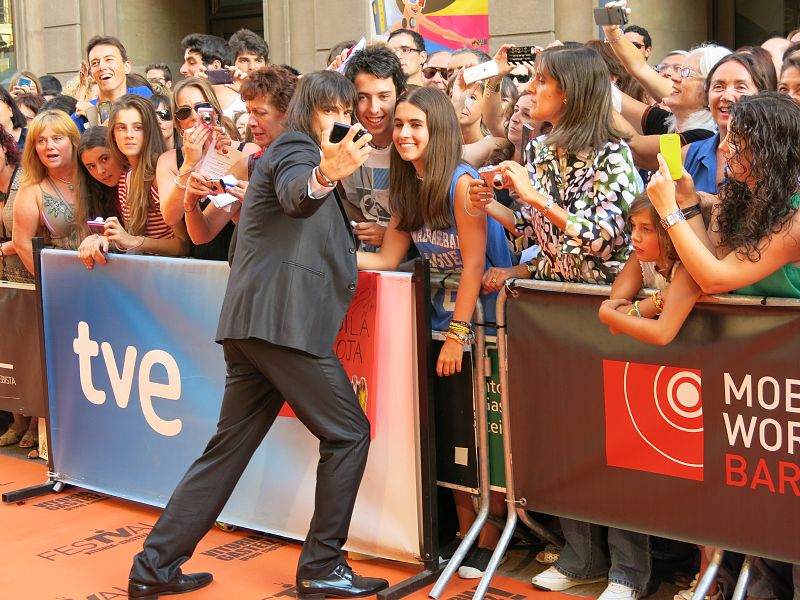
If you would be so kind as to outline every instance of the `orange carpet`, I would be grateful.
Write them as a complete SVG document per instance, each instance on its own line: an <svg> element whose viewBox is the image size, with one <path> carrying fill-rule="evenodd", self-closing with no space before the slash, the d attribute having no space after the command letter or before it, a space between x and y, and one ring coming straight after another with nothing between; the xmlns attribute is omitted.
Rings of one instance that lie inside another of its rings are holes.
<svg viewBox="0 0 800 600"><path fill-rule="evenodd" d="M69 488L63 492L35 498L19 504L0 506L0 570L3 574L0 590L0 600L106 600L126 597L126 580L133 555L139 551L158 514L156 510L76 488ZM276 538L244 532L225 532L215 529L206 535L186 567L186 571L211 571L215 578L211 586L185 596L194 600L264 600L294 597L294 572L301 545ZM45 465L0 455L0 494L46 481ZM568 596L534 591L526 582L498 576L490 589L489 600L522 600L535 596L546 596L548 600L561 600ZM355 569L364 575L384 577L394 584L418 572L419 567L381 560L355 561ZM454 577L442 599L470 599L479 580L466 581ZM427 598L427 589L410 596L420 599Z"/></svg>

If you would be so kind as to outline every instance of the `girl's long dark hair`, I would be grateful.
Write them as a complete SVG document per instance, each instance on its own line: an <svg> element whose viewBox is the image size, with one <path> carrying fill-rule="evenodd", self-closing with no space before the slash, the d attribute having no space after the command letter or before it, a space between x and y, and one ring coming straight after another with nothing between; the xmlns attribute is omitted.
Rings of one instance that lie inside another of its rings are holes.
<svg viewBox="0 0 800 600"><path fill-rule="evenodd" d="M749 183L736 181L729 176L720 187L717 225L723 245L752 261L758 261L763 250L768 246L771 235L779 232L794 212L790 200L800 187L800 107L786 95L768 90L752 96L744 97L730 107L729 139L739 151L729 163L729 170L736 169L738 160L750 163Z"/></svg>
<svg viewBox="0 0 800 600"><path fill-rule="evenodd" d="M121 220L117 207L117 187L109 187L98 181L88 172L81 158L84 152L91 149L100 147L107 148L108 127L104 126L95 126L83 131L78 148L78 170L83 198L76 208L76 221L82 238L89 234L85 221L100 217L106 218L117 217Z"/></svg>
<svg viewBox="0 0 800 600"><path fill-rule="evenodd" d="M390 206L393 214L398 217L398 229L402 231L417 231L424 224L433 229L441 230L448 229L453 223L450 205L450 189L452 177L461 159L461 136L459 123L450 101L444 93L436 88L414 87L397 101L397 106L406 102L418 108L425 113L429 138L425 155L425 165L423 181L419 181L413 163L402 160L394 144L391 149L390 162Z"/></svg>

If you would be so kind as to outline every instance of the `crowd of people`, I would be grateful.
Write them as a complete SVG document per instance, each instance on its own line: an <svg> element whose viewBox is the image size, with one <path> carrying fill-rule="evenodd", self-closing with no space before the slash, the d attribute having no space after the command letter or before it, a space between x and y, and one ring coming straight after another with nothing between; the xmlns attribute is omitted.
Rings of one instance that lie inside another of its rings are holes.
<svg viewBox="0 0 800 600"><path fill-rule="evenodd" d="M325 218L343 220L352 243L336 234L360 269L393 270L415 255L428 259L434 272L460 274L459 290L435 289L432 326L446 335L437 357L436 374L444 377L460 371L464 346L473 340L472 314L480 300L491 323L496 295L509 279L524 278L611 285L610 297L599 306L599 318L613 334L625 334L650 344L667 344L676 336L702 293L800 297L800 150L800 32L733 50L711 43L671 51L652 66L652 39L644 27L607 25L602 40L556 43L537 51L535 62L511 63L505 44L492 57L473 47L427 54L425 40L413 29L395 29L386 40L352 53L353 39L330 51L327 70L302 75L290 66L271 65L266 41L246 29L227 39L192 33L181 40L185 59L176 82L167 64L151 64L135 75L123 43L108 35L91 38L78 76L62 88L57 79L21 71L0 92L0 236L0 278L13 282L33 282L32 238L43 237L48 246L73 250L88 269L102 268L109 252L233 261L227 301L246 313L251 275L297 290L322 271L285 272L287 263L252 261L259 236L271 235L289 247L305 220L318 219L329 196L342 205ZM531 580L535 588L556 591L607 578L602 600L634 600L652 589L653 565L650 536L561 519L564 548L547 547L536 559L549 567ZM758 559L750 587L750 598L781 598L800 593L800 568ZM319 334L300 326L295 332L266 331L261 339L323 357L325 349L317 346L336 330ZM458 571L463 578L481 577L497 542L498 530L489 524ZM354 265L320 259L334 299L345 307L353 288ZM38 420L15 414L0 443L36 449L40 440ZM176 556L166 577L155 565L161 539L149 543L134 572L136 582L173 578L184 557ZM660 150L660 136L675 133L682 147L683 175L674 179ZM454 494L460 533L442 552L446 558L475 519L470 496ZM255 337L263 323L223 318L220 339ZM240 362L275 351L241 343L224 348ZM468 84L464 70L494 60L497 75ZM339 550L319 546L303 558L335 568ZM280 161L293 152L312 172L300 181ZM381 586L351 573L342 575L363 593ZM178 592L208 584L210 577L186 578ZM361 421L356 438L344 440L366 456ZM721 582L713 586L706 600L719 600L730 590ZM340 142L331 142L336 122L349 126ZM324 427L308 414L309 428L325 437ZM212 506L194 537L217 516ZM143 583L131 597L144 597L153 590ZM492 512L502 514L503 498L494 497ZM705 564L707 551L697 550L697 567ZM180 495L196 483L188 473ZM314 236L334 235L328 230L308 228ZM301 316L284 307L287 323ZM691 598L693 586L674 598Z"/></svg>

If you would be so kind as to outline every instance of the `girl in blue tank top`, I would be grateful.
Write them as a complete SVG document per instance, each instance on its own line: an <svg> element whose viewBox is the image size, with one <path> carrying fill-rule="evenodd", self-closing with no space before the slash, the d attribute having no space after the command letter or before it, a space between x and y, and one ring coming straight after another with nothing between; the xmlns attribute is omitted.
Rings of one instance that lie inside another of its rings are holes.
<svg viewBox="0 0 800 600"><path fill-rule="evenodd" d="M432 270L441 273L457 273L461 275L458 290L436 290L433 300L433 329L448 332L436 365L437 375L451 375L460 370L464 344L470 337L472 315L480 295L482 274L489 266L506 267L511 266L511 257L501 225L481 212L471 208L468 197L469 181L479 176L474 170L461 162L461 137L458 121L450 101L441 91L431 88L415 88L396 103L390 171L390 202L392 217L379 253L358 253L358 269L390 270L398 267L413 241L422 256L430 260ZM483 296L485 321L493 323L496 294Z"/></svg>

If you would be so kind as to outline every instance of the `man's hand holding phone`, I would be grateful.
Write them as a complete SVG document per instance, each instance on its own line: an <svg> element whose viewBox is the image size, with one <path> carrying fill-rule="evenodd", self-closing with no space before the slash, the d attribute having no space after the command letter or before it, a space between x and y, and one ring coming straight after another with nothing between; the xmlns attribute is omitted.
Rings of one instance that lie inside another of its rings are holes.
<svg viewBox="0 0 800 600"><path fill-rule="evenodd" d="M330 139L332 130L322 131L320 140L322 155L322 159L319 166L319 171L331 181L338 181L350 175L367 160L370 152L369 143L373 137L368 132L355 140L357 133L363 130L363 126L359 123L355 123L347 132L340 143L332 143Z"/></svg>

